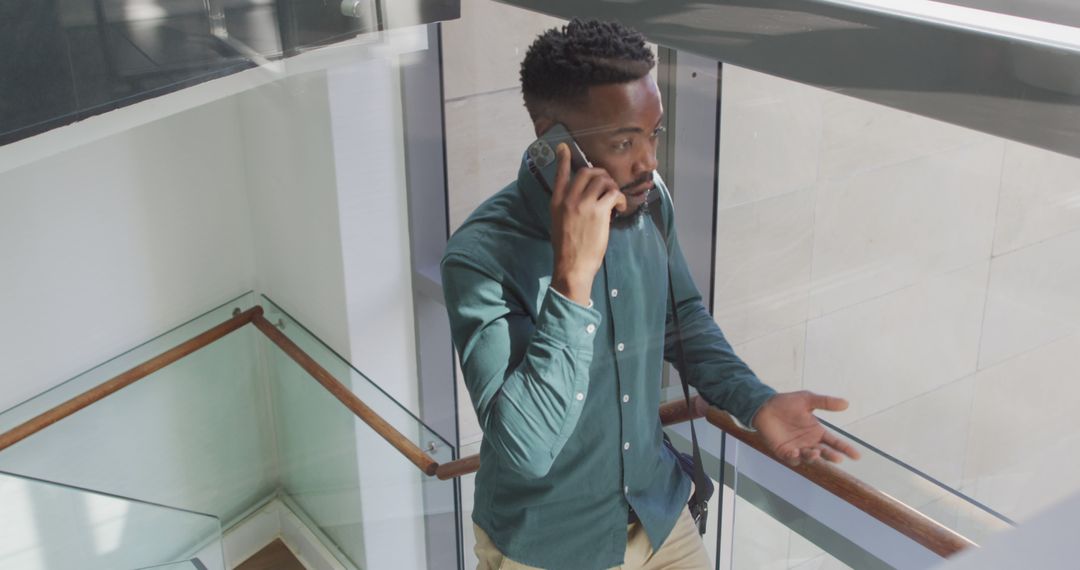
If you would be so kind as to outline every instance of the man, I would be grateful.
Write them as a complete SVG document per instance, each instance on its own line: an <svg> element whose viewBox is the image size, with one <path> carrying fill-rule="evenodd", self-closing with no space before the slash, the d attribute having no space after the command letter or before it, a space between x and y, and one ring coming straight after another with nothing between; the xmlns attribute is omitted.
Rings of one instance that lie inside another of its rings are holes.
<svg viewBox="0 0 1080 570"><path fill-rule="evenodd" d="M640 34L615 23L575 21L542 34L528 50L520 70L524 99L538 135L561 122L594 166L571 173L567 145L557 146L559 172L550 194L523 162L516 180L480 206L450 240L442 265L445 297L464 377L484 432L473 514L480 568L535 568L586 570L610 568L708 568L708 556L685 507L691 484L663 443L658 414L663 358L673 362L672 320L668 310L668 272L670 268L685 350L686 369L679 371L708 402L729 411L745 425L758 429L778 456L790 462L855 455L851 446L823 430L811 413L814 409L843 410L847 402L806 392L779 394L759 381L733 351L700 300L678 244L670 198L655 168L657 139L663 129L663 110L657 86L649 73L655 60ZM661 207L666 243L644 208ZM648 192L661 192L661 201L646 207Z"/></svg>

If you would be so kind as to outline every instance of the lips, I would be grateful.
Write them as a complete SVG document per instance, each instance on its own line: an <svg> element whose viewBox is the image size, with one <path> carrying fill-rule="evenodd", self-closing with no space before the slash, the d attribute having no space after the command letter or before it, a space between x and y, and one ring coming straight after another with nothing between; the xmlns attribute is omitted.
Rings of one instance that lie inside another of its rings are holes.
<svg viewBox="0 0 1080 570"><path fill-rule="evenodd" d="M632 187L629 189L623 191L625 195L630 198L638 198L647 195L650 191L654 189L654 184L650 181Z"/></svg>
<svg viewBox="0 0 1080 570"><path fill-rule="evenodd" d="M635 195L640 194L651 189L654 185L653 176L649 176L640 179L619 189L629 195Z"/></svg>

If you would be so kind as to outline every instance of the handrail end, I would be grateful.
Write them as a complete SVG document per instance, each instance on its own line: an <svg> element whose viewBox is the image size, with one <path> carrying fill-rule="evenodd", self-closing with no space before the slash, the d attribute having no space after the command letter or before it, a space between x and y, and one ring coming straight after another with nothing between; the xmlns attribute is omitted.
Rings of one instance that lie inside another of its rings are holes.
<svg viewBox="0 0 1080 570"><path fill-rule="evenodd" d="M441 465L433 460L431 460L422 467L423 472L428 476L435 476L440 466Z"/></svg>

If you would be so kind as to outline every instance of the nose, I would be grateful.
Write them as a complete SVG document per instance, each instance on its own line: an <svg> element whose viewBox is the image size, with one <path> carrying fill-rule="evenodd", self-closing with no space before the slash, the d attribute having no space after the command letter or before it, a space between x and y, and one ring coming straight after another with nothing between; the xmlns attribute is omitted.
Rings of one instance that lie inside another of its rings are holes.
<svg viewBox="0 0 1080 570"><path fill-rule="evenodd" d="M658 161L656 155L656 145L655 144L642 145L644 148L635 161L634 168L634 175L638 176L655 171L658 166Z"/></svg>

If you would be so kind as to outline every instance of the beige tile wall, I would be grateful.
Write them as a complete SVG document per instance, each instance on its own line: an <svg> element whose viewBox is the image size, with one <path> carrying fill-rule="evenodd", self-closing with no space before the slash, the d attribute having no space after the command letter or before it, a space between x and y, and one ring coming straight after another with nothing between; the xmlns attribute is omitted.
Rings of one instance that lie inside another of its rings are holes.
<svg viewBox="0 0 1080 570"><path fill-rule="evenodd" d="M716 295L717 319L764 380L784 389L800 387L849 397L852 408L831 418L865 440L1008 515L1022 518L1080 487L1080 460L1066 451L1080 444L1080 415L1068 410L1080 397L1080 160L734 67L724 67ZM904 489L887 461L850 467L871 482L894 485L946 519L980 529L969 509L934 489ZM805 329L805 342L781 332Z"/></svg>
<svg viewBox="0 0 1080 570"><path fill-rule="evenodd" d="M527 49L538 35L547 29L563 25L565 21L487 0L462 0L461 18L442 24L444 87L451 231L457 228L479 204L515 178L523 149L534 137L534 131L521 96L519 74L521 61Z"/></svg>

